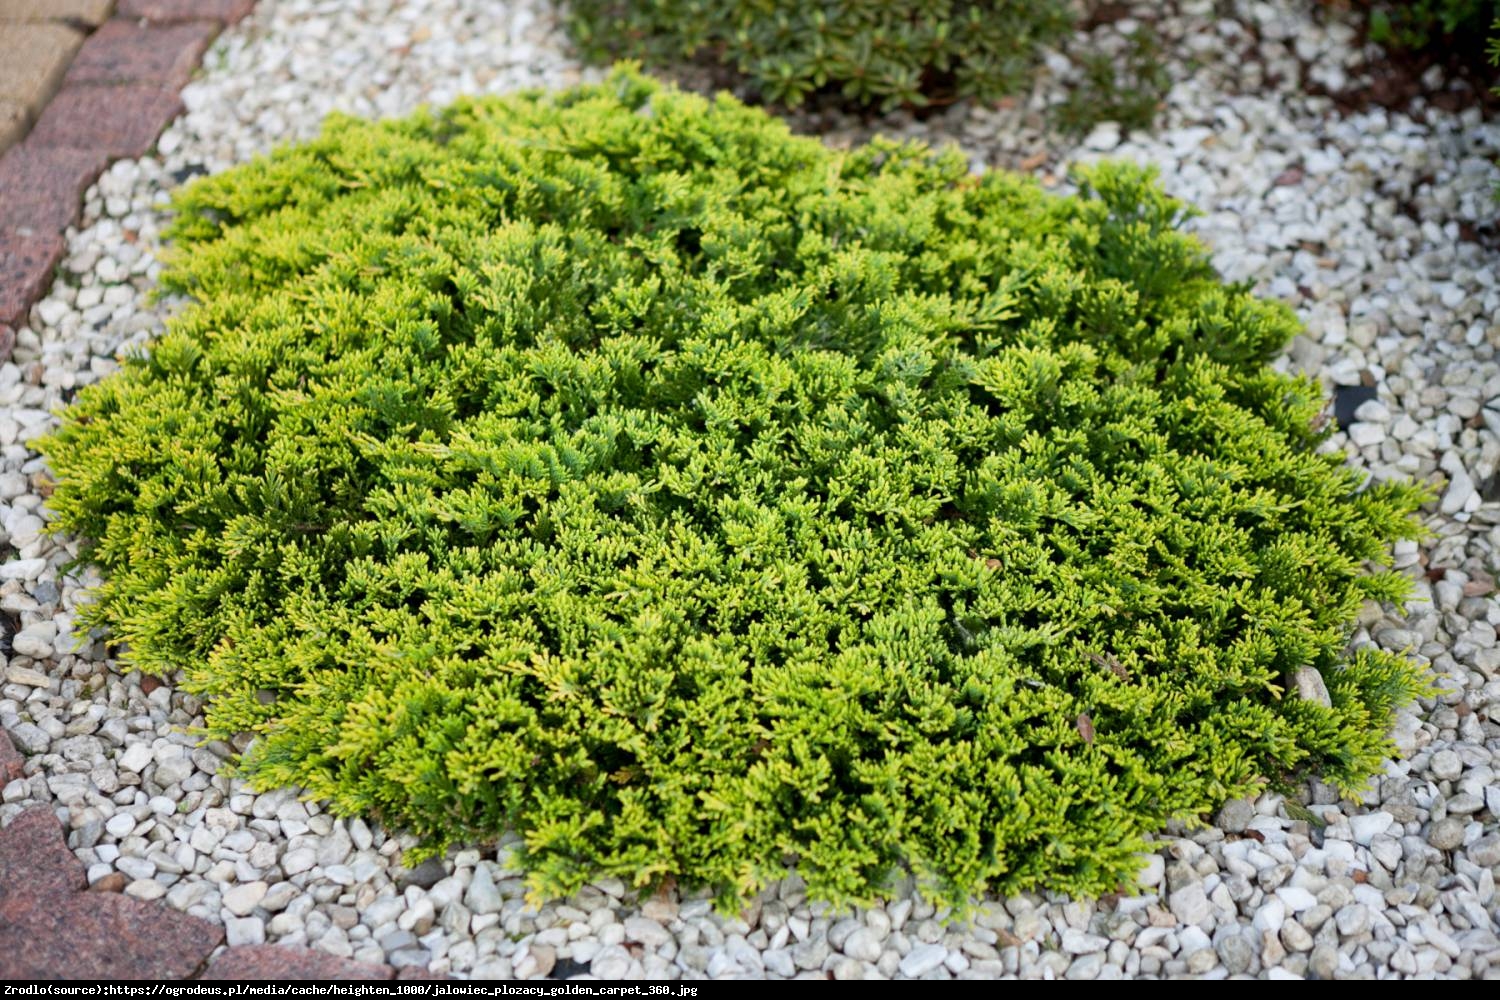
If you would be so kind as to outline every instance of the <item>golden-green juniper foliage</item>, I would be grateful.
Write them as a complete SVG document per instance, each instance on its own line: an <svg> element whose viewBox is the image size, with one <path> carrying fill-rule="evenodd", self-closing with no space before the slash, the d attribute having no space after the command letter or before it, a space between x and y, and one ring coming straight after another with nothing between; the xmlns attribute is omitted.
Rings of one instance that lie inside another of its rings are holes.
<svg viewBox="0 0 1500 1000"><path fill-rule="evenodd" d="M733 65L750 79L766 99L795 107L813 93L830 88L855 105L876 105L888 110L902 104L924 106L934 98L973 97L990 101L1028 86L1038 46L1059 37L1072 23L1067 0L655 0L571 0L569 25L584 52L597 59L630 55L661 62L703 56Z"/></svg>
<svg viewBox="0 0 1500 1000"><path fill-rule="evenodd" d="M215 734L257 733L242 769L261 787L298 783L335 807L410 827L431 846L518 829L538 889L564 893L605 872L644 886L672 876L743 898L794 864L821 897L868 899L904 869L942 898L1035 886L1097 894L1132 878L1145 835L1257 785L1315 769L1332 782L1360 784L1381 760L1391 714L1419 685L1409 663L1381 652L1345 653L1360 602L1401 596L1403 578L1366 567L1414 528L1415 487L1370 485L1334 457L1317 455L1319 390L1265 366L1296 328L1289 312L1218 282L1199 243L1175 230L1185 211L1133 167L1082 175L1082 197L1053 197L1014 175L967 176L962 157L884 141L837 153L726 97L709 104L622 71L597 87L474 101L380 125L335 117L320 139L195 183L180 195L168 286L195 299L150 351L81 395L45 448L56 474L56 526L87 538L106 578L86 623L109 627L139 670L184 673ZM1324 672L1332 708L1289 695L1286 677L1308 663Z"/></svg>

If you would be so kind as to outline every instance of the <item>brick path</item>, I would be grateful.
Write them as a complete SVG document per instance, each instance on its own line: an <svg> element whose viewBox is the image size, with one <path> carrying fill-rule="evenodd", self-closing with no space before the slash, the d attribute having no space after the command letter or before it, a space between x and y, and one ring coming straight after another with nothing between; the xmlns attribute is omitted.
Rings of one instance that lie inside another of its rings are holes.
<svg viewBox="0 0 1500 1000"><path fill-rule="evenodd" d="M27 322L32 304L46 293L65 248L64 231L77 221L83 194L113 159L144 156L168 123L184 109L178 95L217 32L248 14L255 0L0 0L0 215L0 363L10 357L16 328Z"/></svg>
<svg viewBox="0 0 1500 1000"><path fill-rule="evenodd" d="M437 978L420 969L400 969L353 961L308 949L261 945L220 949L225 937L222 926L175 910L161 902L145 902L121 894L124 879L107 877L88 887L84 866L66 845L64 829L50 807L29 808L0 832L0 980L34 979L189 980L376 980ZM21 776L23 760L0 730L0 785Z"/></svg>
<svg viewBox="0 0 1500 1000"><path fill-rule="evenodd" d="M424 970L400 970L344 959L307 949L259 945L217 950L225 939L222 926L177 911L164 904L143 902L123 895L105 879L88 888L83 865L66 846L62 826L48 806L25 811L0 833L0 979L231 980L376 980L432 978ZM0 731L0 777L4 773L8 740Z"/></svg>

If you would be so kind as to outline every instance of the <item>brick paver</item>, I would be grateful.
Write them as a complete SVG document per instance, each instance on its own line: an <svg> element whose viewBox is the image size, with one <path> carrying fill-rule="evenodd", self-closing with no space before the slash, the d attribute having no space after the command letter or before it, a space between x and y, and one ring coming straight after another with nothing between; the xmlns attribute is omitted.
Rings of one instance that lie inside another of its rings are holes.
<svg viewBox="0 0 1500 1000"><path fill-rule="evenodd" d="M63 827L50 807L30 808L0 832L0 979L237 980L388 980L398 977L395 969L336 957L309 949L263 945L230 948L209 959L225 938L220 925L178 911L160 901L148 903L118 893L123 875L103 892L105 879L86 890L84 867L65 844ZM399 978L435 978L421 970L414 976L403 969Z"/></svg>
<svg viewBox="0 0 1500 1000"><path fill-rule="evenodd" d="M18 327L27 321L31 305L48 289L64 246L62 235L78 218L81 196L110 160L145 156L168 123L185 109L177 92L187 83L207 46L224 25L238 21L254 9L252 0L15 0L0 0L0 363L9 359Z"/></svg>
<svg viewBox="0 0 1500 1000"><path fill-rule="evenodd" d="M21 234L0 232L0 324L16 327L25 324L31 304L43 295L52 282L56 267L63 254L64 242L60 234L54 233Z"/></svg>
<svg viewBox="0 0 1500 1000"><path fill-rule="evenodd" d="M86 892L85 868L65 843L62 826L50 807L42 806L27 810L0 833L0 979L181 979L196 973L225 936L222 927L165 907L114 894Z"/></svg>
<svg viewBox="0 0 1500 1000"><path fill-rule="evenodd" d="M71 60L83 41L83 34L63 24L26 22L18 23L6 22L0 25L0 95L10 102L21 105L35 118L62 81Z"/></svg>
<svg viewBox="0 0 1500 1000"><path fill-rule="evenodd" d="M64 87L48 105L28 139L38 145L100 151L112 158L139 158L149 151L166 125L184 109L176 90L149 85L129 84L112 86L72 85Z"/></svg>
<svg viewBox="0 0 1500 1000"><path fill-rule="evenodd" d="M103 23L109 16L114 6L114 0L0 0L0 21L10 20L63 21L85 26L96 26Z"/></svg>
<svg viewBox="0 0 1500 1000"><path fill-rule="evenodd" d="M104 24L86 40L74 58L65 79L66 85L139 83L179 89L187 83L198 64L205 49L220 29L216 21L187 21L161 25L116 18Z"/></svg>
<svg viewBox="0 0 1500 1000"><path fill-rule="evenodd" d="M121 0L118 7L118 15L126 17L141 18L160 23L183 20L212 19L228 24L234 24L248 14L254 5L254 0Z"/></svg>
<svg viewBox="0 0 1500 1000"><path fill-rule="evenodd" d="M0 960L5 978L53 978L115 980L179 980L194 976L225 937L222 926L163 906L112 893L75 893L59 898L37 898L16 922L0 927Z"/></svg>
<svg viewBox="0 0 1500 1000"><path fill-rule="evenodd" d="M86 869L65 843L62 826L50 807L38 806L25 811L0 833L0 927L20 920L39 896L62 897L86 888Z"/></svg>
<svg viewBox="0 0 1500 1000"><path fill-rule="evenodd" d="M29 140L0 156L0 190L6 193L0 201L0 231L40 233L60 232L77 221L83 195L109 162L105 152L94 150L44 147Z"/></svg>

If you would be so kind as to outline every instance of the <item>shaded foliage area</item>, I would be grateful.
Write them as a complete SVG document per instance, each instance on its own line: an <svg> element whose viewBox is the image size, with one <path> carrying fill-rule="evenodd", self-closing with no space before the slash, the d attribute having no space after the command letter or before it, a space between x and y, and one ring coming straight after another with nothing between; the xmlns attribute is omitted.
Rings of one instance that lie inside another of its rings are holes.
<svg viewBox="0 0 1500 1000"><path fill-rule="evenodd" d="M1063 0L852 0L846 3L797 0L573 0L569 24L584 54L603 61L627 55L662 65L697 57L730 65L749 78L766 100L796 107L812 94L832 90L852 104L890 109L903 104L918 107L965 97L993 100L1026 87L1039 45L1058 38L1071 24L1069 5Z"/></svg>

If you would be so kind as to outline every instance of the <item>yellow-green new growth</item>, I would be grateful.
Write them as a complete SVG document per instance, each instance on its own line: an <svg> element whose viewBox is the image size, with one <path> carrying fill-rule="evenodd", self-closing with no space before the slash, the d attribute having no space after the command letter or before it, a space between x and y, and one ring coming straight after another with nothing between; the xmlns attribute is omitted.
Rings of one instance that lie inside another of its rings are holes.
<svg viewBox="0 0 1500 1000"><path fill-rule="evenodd" d="M537 888L565 893L604 873L644 886L672 877L742 899L795 864L819 897L870 899L903 869L946 900L1035 887L1099 894L1131 881L1144 838L1171 817L1196 817L1260 782L1310 772L1358 784L1379 764L1392 711L1418 688L1409 662L1346 646L1361 601L1401 597L1403 578L1366 569L1414 529L1415 488L1362 482L1335 457L1317 455L1319 390L1266 367L1296 328L1290 313L1218 282L1200 245L1175 229L1184 212L1137 169L1107 168L1082 176L1083 195L1060 199L1005 173L971 179L960 157L882 141L838 154L727 98L710 103L622 72L598 87L475 101L379 125L335 117L320 138L194 184L180 194L168 287L194 299L150 351L82 394L45 450L59 481L51 501L59 528L84 536L106 579L86 624L108 627L140 670L180 672L207 701L212 733L258 735L242 769L260 787L295 782L334 806L411 828L432 847L517 829ZM1288 696L1286 679L1305 664L1323 672L1332 707Z"/></svg>

